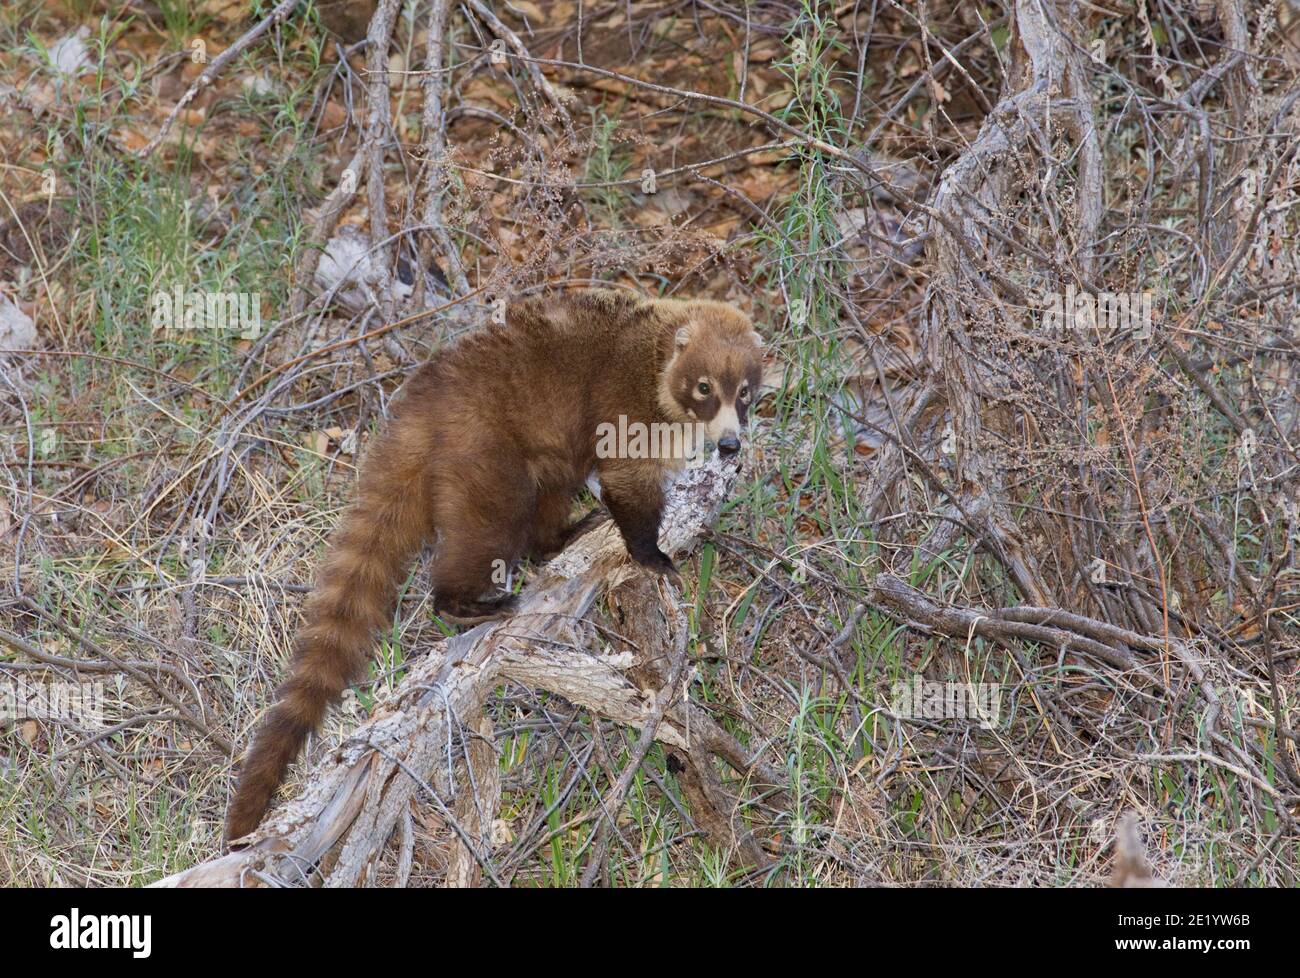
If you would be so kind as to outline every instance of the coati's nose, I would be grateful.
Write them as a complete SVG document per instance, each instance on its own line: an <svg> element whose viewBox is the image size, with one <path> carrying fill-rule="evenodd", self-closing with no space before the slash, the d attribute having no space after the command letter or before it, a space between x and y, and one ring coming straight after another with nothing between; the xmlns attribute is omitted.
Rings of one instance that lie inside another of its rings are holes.
<svg viewBox="0 0 1300 978"><path fill-rule="evenodd" d="M740 450L740 441L736 436L728 435L721 438L718 442L718 447L719 453L723 456L731 456Z"/></svg>

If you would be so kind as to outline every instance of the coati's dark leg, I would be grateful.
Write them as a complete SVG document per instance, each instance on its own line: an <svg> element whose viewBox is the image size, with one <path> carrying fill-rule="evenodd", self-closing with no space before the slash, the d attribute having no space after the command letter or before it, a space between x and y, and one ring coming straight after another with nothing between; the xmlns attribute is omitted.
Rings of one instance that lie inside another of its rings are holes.
<svg viewBox="0 0 1300 978"><path fill-rule="evenodd" d="M535 560L547 560L559 553L575 540L610 518L603 508L597 507L575 521L569 522L569 513L572 507L572 495L565 493L552 496L543 496L538 508L538 525L530 552Z"/></svg>
<svg viewBox="0 0 1300 978"><path fill-rule="evenodd" d="M443 618L457 624L474 624L505 616L517 602L516 596L499 591L499 582L493 580L493 572L508 568L514 558L501 555L500 549L483 540L471 540L453 537L445 540L434 560L432 575L434 580L433 601L435 611ZM483 597L494 589L497 593L493 596Z"/></svg>
<svg viewBox="0 0 1300 978"><path fill-rule="evenodd" d="M621 532L630 556L641 565L655 572L676 578L677 572L672 560L658 547L658 537L664 502L660 469L643 461L615 460L600 467L599 474L603 501Z"/></svg>
<svg viewBox="0 0 1300 978"><path fill-rule="evenodd" d="M564 492L545 492L538 495L529 549L530 556L540 560L546 559L561 551L568 541L567 528L572 501L571 493Z"/></svg>
<svg viewBox="0 0 1300 978"><path fill-rule="evenodd" d="M563 541L560 549L566 547L575 540L608 521L610 517L605 509L598 506L567 527L563 534Z"/></svg>
<svg viewBox="0 0 1300 978"><path fill-rule="evenodd" d="M435 610L443 617L461 624L474 624L506 615L516 603L515 596L500 591L504 573L515 563L526 548L535 511L535 491L514 472L487 472L484 482L493 484L491 488L467 477L453 485L440 487L437 522L441 532L431 571L434 585L433 600Z"/></svg>

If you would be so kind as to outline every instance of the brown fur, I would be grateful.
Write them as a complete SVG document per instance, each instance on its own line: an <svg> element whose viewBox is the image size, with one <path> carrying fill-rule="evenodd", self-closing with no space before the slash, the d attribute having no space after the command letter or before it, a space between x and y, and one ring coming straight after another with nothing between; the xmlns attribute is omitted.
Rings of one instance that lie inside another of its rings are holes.
<svg viewBox="0 0 1300 978"><path fill-rule="evenodd" d="M603 501L620 529L632 557L655 572L676 573L657 543L665 476L673 459L596 458L597 430L601 422L704 422L719 445L734 451L750 400L757 394L760 370L759 341L747 318L729 305L706 301L640 300L606 291L525 300L508 308L506 326L486 326L418 369L395 399L389 425L366 454L355 504L333 536L296 638L292 669L250 750L228 815L227 839L238 839L255 829L290 765L331 704L363 673L377 631L390 620L393 601L413 559L427 541L436 543L432 570L435 608L461 621L483 620L509 611L510 599L501 594L488 598L494 561L555 552L565 544L572 499L594 469L600 478Z"/></svg>

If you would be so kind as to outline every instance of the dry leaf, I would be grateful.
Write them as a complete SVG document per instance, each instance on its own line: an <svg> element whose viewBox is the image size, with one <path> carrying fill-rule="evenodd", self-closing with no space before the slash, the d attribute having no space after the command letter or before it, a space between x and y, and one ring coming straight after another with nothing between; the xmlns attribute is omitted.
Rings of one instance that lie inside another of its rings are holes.
<svg viewBox="0 0 1300 978"><path fill-rule="evenodd" d="M323 456L327 453L329 445L329 435L324 431L314 431L305 436L304 443L306 448L317 455Z"/></svg>
<svg viewBox="0 0 1300 978"><path fill-rule="evenodd" d="M513 0L510 7L534 21L544 21L547 19L539 5L529 0Z"/></svg>
<svg viewBox="0 0 1300 978"><path fill-rule="evenodd" d="M116 136L123 148L130 152L135 153L142 149L149 143L149 138L135 130L131 129L124 129L116 131Z"/></svg>
<svg viewBox="0 0 1300 978"><path fill-rule="evenodd" d="M343 125L347 120L347 111L345 106L334 100L329 100L324 106L321 116L321 125L323 129L334 129Z"/></svg>

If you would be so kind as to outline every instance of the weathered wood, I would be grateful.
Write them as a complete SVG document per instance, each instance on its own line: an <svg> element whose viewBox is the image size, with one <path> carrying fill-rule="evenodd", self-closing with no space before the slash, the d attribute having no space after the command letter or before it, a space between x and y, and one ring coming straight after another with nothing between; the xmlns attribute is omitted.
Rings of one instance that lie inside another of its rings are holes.
<svg viewBox="0 0 1300 978"><path fill-rule="evenodd" d="M683 797L698 828L704 832L710 843L736 867L765 867L771 860L743 824L738 812L738 800L728 795L714 766L714 757L702 740L700 731L692 726L689 745L671 750L668 767L675 772ZM685 627L680 615L670 615L665 604L655 599L653 582L636 577L610 592L609 602L620 632L636 647L645 650L659 650L659 654L644 654L630 670L632 680L645 689L662 689L667 685L672 663L667 654L676 645L674 633ZM700 725L700 719L692 715L690 723ZM689 687L688 677L681 687Z"/></svg>
<svg viewBox="0 0 1300 978"><path fill-rule="evenodd" d="M457 780L462 788L456 797L455 816L468 838L454 844L446 877L446 886L457 888L477 887L482 881L481 863L490 857L493 844L493 828L501 794L500 763L490 720L480 715L461 762L462 777Z"/></svg>
<svg viewBox="0 0 1300 978"><path fill-rule="evenodd" d="M608 523L580 537L546 566L522 596L518 613L443 641L414 661L399 687L375 706L374 715L313 769L301 794L271 812L244 849L212 859L159 881L155 886L350 886L367 884L390 837L408 814L415 796L433 804L454 828L466 853L483 853L477 839L491 831L491 814L485 811L483 824L462 825L432 782L456 760L451 753L459 725L482 715L483 704L500 681L507 679L561 696L601 717L639 728L657 711L627 672L638 663L632 654L599 654L584 616L602 593L646 572L630 561L615 527ZM687 550L715 517L735 479L736 469L715 457L682 473L669 491L660 544L671 555ZM777 772L748 758L737 743L699 711L674 702L664 713L654 735L669 746L688 747L687 724L703 749L717 754L733 766L770 781ZM656 578L650 586L663 602L676 601L675 588ZM464 865L454 860L460 881L468 879ZM482 866L484 878L493 881L490 867ZM637 614L651 614L650 604Z"/></svg>

